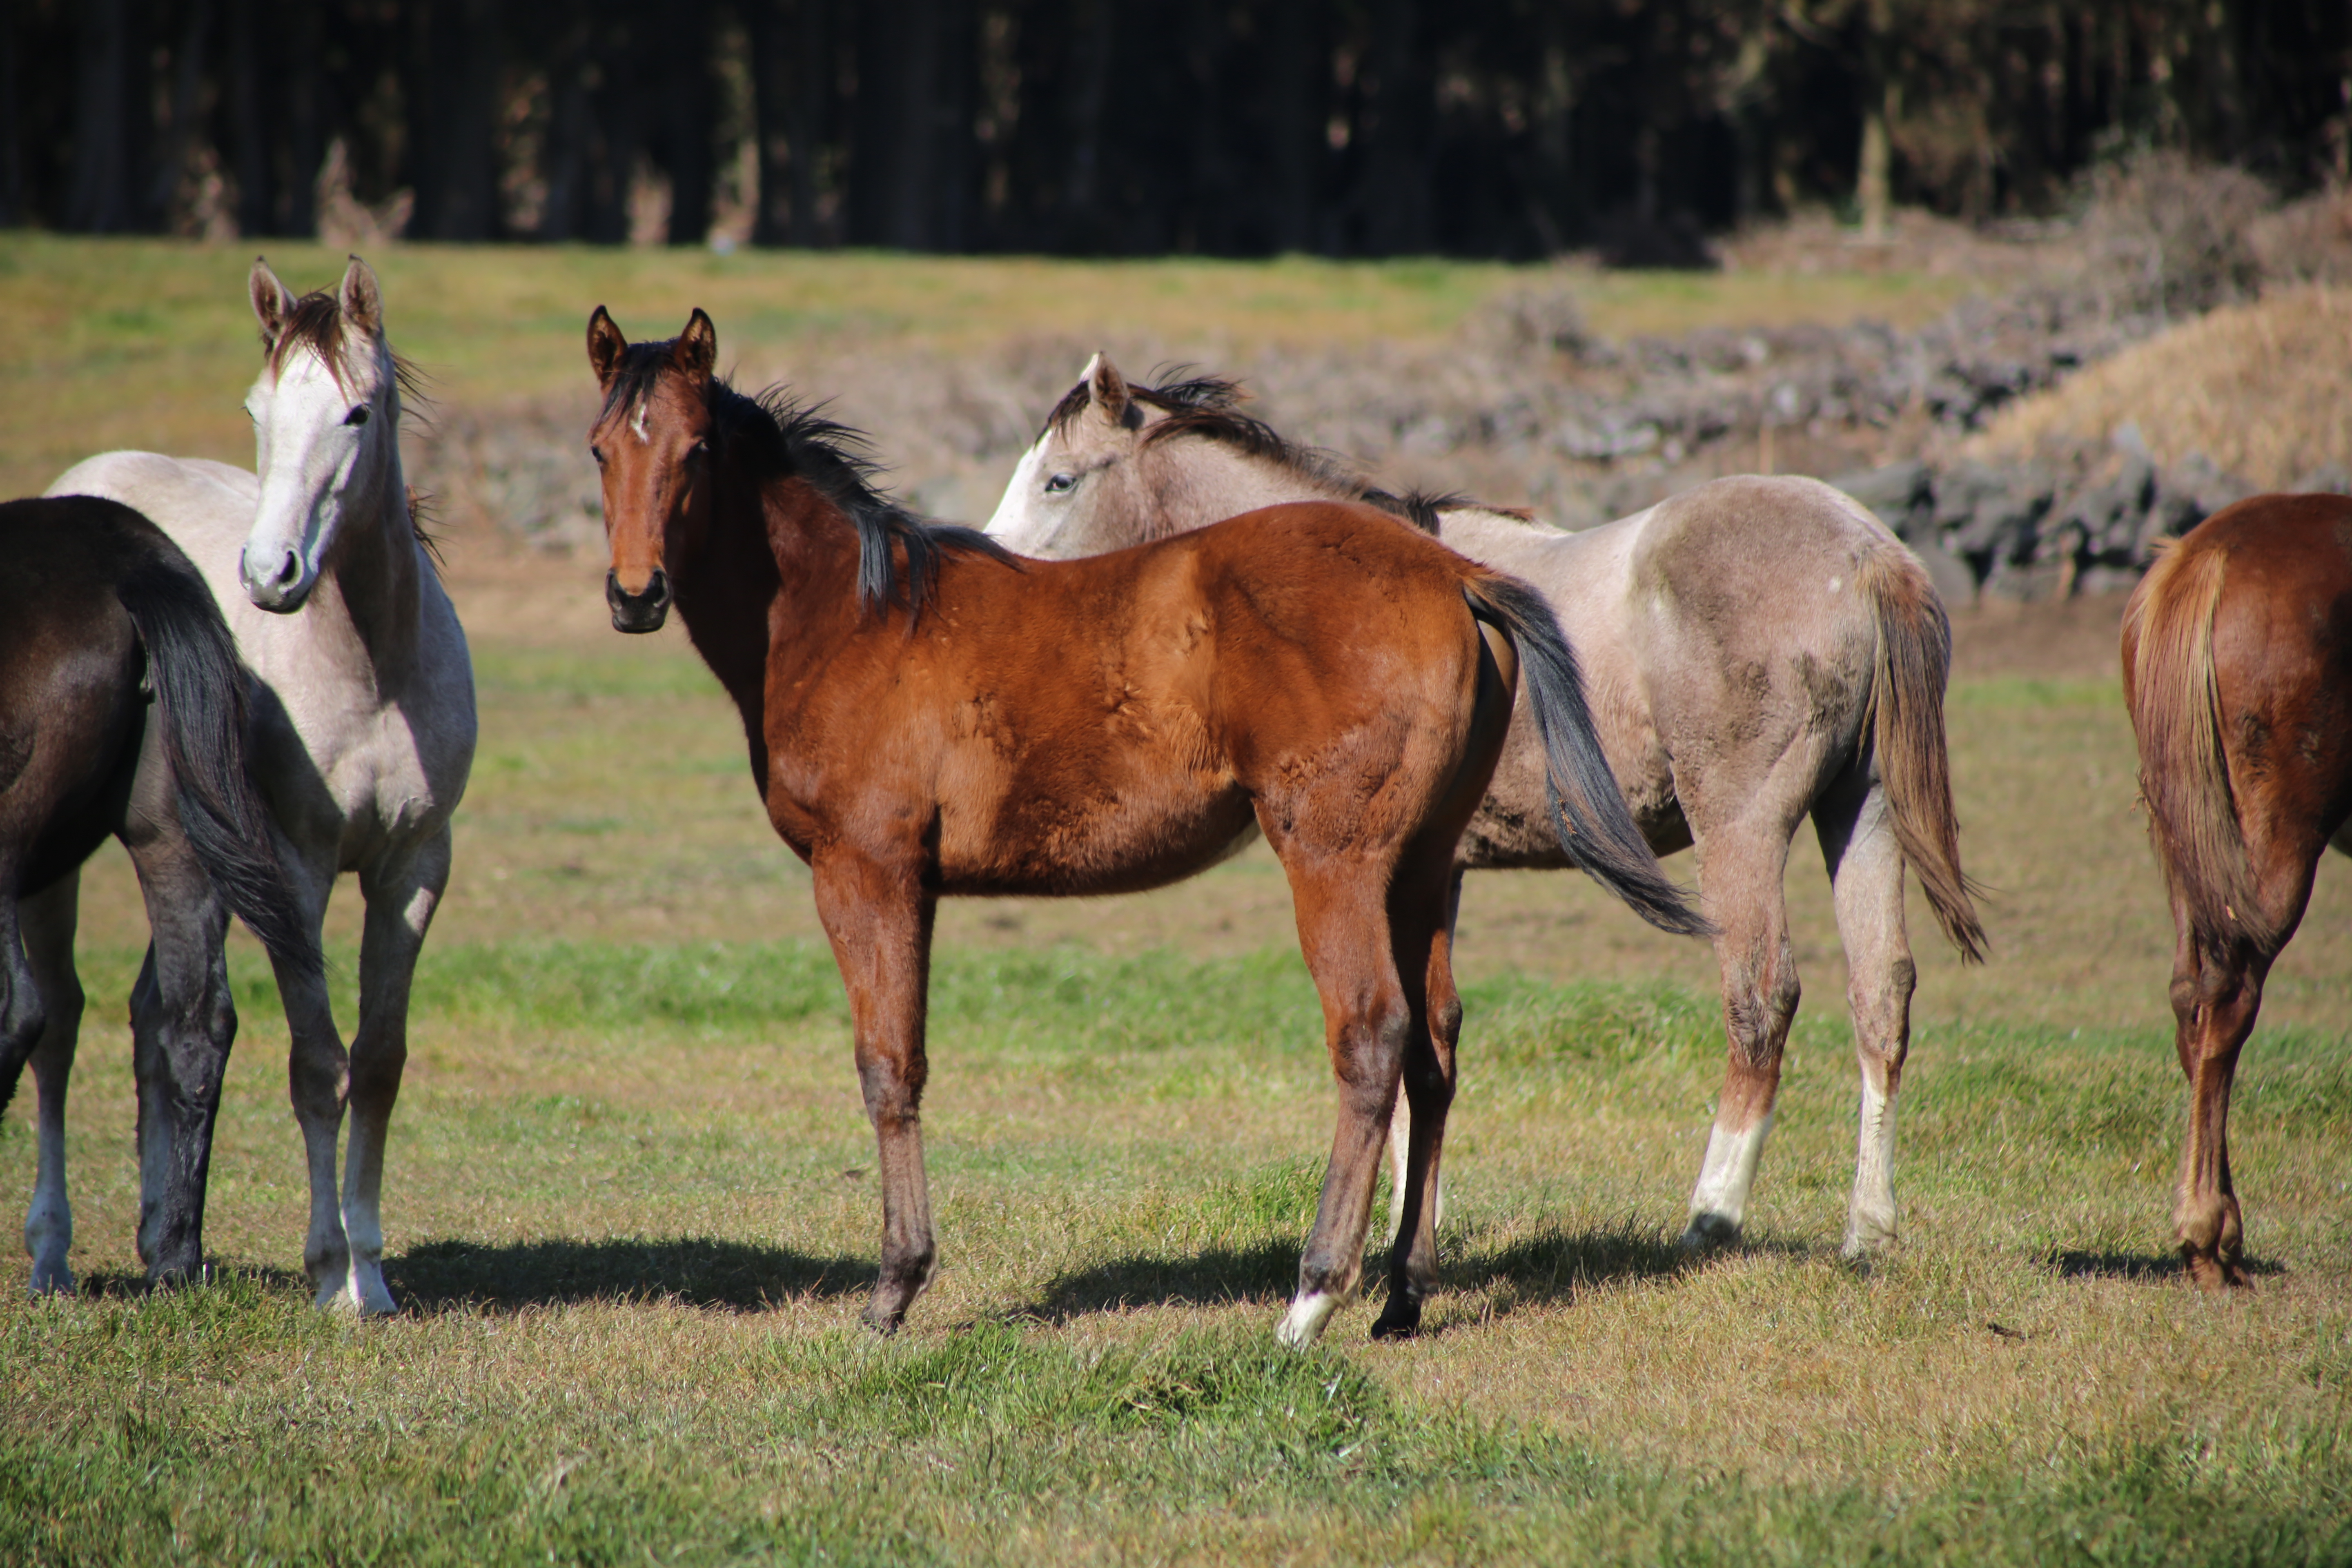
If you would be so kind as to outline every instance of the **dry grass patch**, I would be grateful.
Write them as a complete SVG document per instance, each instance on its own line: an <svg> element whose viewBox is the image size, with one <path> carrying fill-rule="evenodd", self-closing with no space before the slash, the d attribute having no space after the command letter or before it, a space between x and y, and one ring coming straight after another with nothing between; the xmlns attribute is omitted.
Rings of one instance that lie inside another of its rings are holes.
<svg viewBox="0 0 2352 1568"><path fill-rule="evenodd" d="M2323 465L2352 466L2352 396L2347 396L2347 366L2352 366L2352 289L2316 285L2276 291L2257 302L2226 308L2160 335L2009 408L1964 448L1964 454L1992 461L2023 458L2046 443L2103 443L2123 421L2136 421L2156 461L2169 468L2199 452L2264 489L2288 489Z"/></svg>

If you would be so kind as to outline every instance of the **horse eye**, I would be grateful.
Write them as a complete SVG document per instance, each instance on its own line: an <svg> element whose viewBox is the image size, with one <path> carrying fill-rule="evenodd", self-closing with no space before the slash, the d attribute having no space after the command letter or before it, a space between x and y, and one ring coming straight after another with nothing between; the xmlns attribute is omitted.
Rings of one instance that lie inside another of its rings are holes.
<svg viewBox="0 0 2352 1568"><path fill-rule="evenodd" d="M605 462L605 455L601 447L592 444L591 450L593 458L601 466Z"/></svg>
<svg viewBox="0 0 2352 1568"><path fill-rule="evenodd" d="M1062 494L1073 489L1077 482L1076 476L1066 473L1058 473L1050 477L1044 487L1046 494Z"/></svg>
<svg viewBox="0 0 2352 1568"><path fill-rule="evenodd" d="M370 416L370 410L367 405L362 405L353 407L347 416L343 423L348 426L365 426Z"/></svg>

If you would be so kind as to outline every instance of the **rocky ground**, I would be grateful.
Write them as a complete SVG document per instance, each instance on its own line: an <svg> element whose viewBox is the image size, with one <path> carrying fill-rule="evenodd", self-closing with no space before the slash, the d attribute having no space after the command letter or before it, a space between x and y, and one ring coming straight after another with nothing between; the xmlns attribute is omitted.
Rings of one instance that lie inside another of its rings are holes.
<svg viewBox="0 0 2352 1568"><path fill-rule="evenodd" d="M1403 485L1465 492L1577 528L1623 515L1722 472L1803 472L1832 480L1879 511L1930 563L1948 600L2059 598L2128 585L2154 543L2257 488L2200 452L2153 453L2132 420L2017 453L1989 452L1979 435L1997 415L2205 311L2306 279L2352 272L2352 201L2337 195L2247 219L2255 195L2234 175L2159 167L2067 228L2000 235L1916 219L1863 261L1928 273L1963 265L1989 289L1924 326L1904 330L1868 321L1610 341L1586 330L1573 268L1541 274L1467 320L1451 342L1335 342L1318 350L1242 353L1214 342L1148 343L1121 353L1131 376L1176 363L1242 377L1274 426ZM763 371L833 397L843 416L869 430L912 503L939 516L984 520L1018 456L1095 344L1024 337L980 353L945 356L919 344L841 344ZM595 477L579 449L591 408L577 399L494 412L446 411L425 443L419 479L448 512L478 515L552 548L591 543L599 533ZM1857 265L1852 240L1795 226L1733 247L1730 265ZM2352 489L2352 450L2272 485Z"/></svg>

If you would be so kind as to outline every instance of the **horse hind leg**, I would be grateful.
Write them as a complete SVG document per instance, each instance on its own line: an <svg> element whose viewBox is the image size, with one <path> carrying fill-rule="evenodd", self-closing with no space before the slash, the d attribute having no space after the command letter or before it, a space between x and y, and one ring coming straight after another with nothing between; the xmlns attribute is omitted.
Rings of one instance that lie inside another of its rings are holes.
<svg viewBox="0 0 2352 1568"><path fill-rule="evenodd" d="M1813 810L1815 826L1832 881L1835 915L1849 966L1848 995L1860 1076L1857 1162L1842 1255L1857 1261L1897 1240L1898 1216L1893 1184L1896 1098L1908 1047L1909 1008L1916 980L1905 922L1904 859L1893 829L1888 798L1882 784L1856 776L1826 796Z"/></svg>
<svg viewBox="0 0 2352 1568"><path fill-rule="evenodd" d="M34 1293L72 1294L77 1285L68 1263L74 1228L67 1183L65 1142L67 1097L85 1000L71 957L78 920L79 872L73 872L19 905L24 948L46 1015L45 1026L29 1059L37 1082L38 1140L37 1177L25 1226L25 1244L32 1264L30 1287Z"/></svg>
<svg viewBox="0 0 2352 1568"><path fill-rule="evenodd" d="M138 1249L151 1279L159 1282L198 1279L204 1268L202 1229L215 1122L236 1022L224 960L228 913L174 820L127 839L148 912L152 940L132 995L134 1068L138 1085L142 1194Z"/></svg>
<svg viewBox="0 0 2352 1568"><path fill-rule="evenodd" d="M1391 1120L1388 1150L1391 1173L1391 1196L1384 1241L1391 1249L1396 1246L1405 1220L1404 1200L1411 1171L1412 1095L1401 1093ZM1450 957L1458 916L1464 872L1458 865L1451 870L1442 939L1446 952L1446 988L1452 993ZM1427 1204L1432 1228L1444 1224L1445 1201L1442 1169L1431 1180ZM1431 1027L1444 1037L1449 1074L1454 1044L1458 1036L1460 1015L1458 992L1453 992L1451 1033L1438 1028L1438 1015L1433 1011ZM1400 973L1409 973L1404 960L1400 959Z"/></svg>
<svg viewBox="0 0 2352 1568"><path fill-rule="evenodd" d="M349 1055L349 1131L341 1215L347 1246L347 1298L363 1316L389 1313L397 1309L383 1277L382 1178L388 1128L404 1069L409 997L418 955L450 870L450 835L446 827L413 851L373 869L362 877L366 912L361 959L359 1023Z"/></svg>
<svg viewBox="0 0 2352 1568"><path fill-rule="evenodd" d="M1295 1349L1309 1345L1359 1283L1375 1180L1415 1021L1397 969L1386 917L1385 872L1358 861L1347 877L1292 879L1301 944L1323 1005L1329 1054L1340 1101L1332 1149L1314 1224L1302 1257L1298 1289L1276 1332L1281 1342Z"/></svg>
<svg viewBox="0 0 2352 1568"><path fill-rule="evenodd" d="M1462 877L1446 854L1427 876L1400 879L1391 914L1396 970L1405 984L1411 1031L1406 1042L1397 1108L1411 1114L1391 1121L1391 1149L1403 1154L1392 1196L1389 1300L1371 1331L1375 1339L1407 1336L1418 1331L1423 1302L1436 1285L1438 1262L1436 1238L1444 1129L1456 1082L1456 1057L1463 1011L1451 964L1451 935Z"/></svg>
<svg viewBox="0 0 2352 1568"><path fill-rule="evenodd" d="M1724 1087L1680 1246L1689 1252L1732 1241L1739 1235L1762 1150L1771 1126L1787 1035L1800 998L1800 984L1788 932L1783 888L1790 826L1759 814L1706 830L1692 824L1701 863L1701 896L1704 911L1715 925L1728 1049Z"/></svg>

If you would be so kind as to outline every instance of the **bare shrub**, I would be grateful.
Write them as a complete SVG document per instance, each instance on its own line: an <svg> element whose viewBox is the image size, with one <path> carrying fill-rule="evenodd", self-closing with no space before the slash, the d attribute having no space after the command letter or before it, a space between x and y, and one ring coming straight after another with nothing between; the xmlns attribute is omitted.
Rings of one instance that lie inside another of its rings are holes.
<svg viewBox="0 0 2352 1568"><path fill-rule="evenodd" d="M2259 289L2263 268L2251 238L2255 223L2274 205L2272 192L2256 176L2231 167L2200 163L2169 149L2139 153L2093 170L2083 186L2084 285L2116 314L2193 315L2252 296Z"/></svg>
<svg viewBox="0 0 2352 1568"><path fill-rule="evenodd" d="M2251 238L2267 281L2352 283L2352 187L2340 186L2303 199L2263 216L2254 226Z"/></svg>

